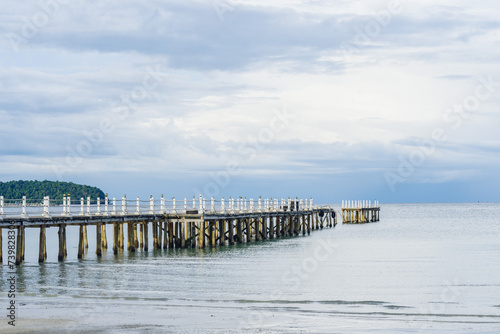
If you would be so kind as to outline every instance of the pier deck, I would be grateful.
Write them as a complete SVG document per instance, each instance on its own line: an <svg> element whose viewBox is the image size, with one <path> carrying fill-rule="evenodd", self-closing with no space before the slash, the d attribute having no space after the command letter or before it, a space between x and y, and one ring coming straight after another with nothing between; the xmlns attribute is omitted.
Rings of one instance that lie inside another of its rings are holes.
<svg viewBox="0 0 500 334"><path fill-rule="evenodd" d="M158 202L152 196L148 201L128 200L125 195L121 200L121 205L117 206L116 199L82 199L73 202L69 196L64 197L62 201L51 203L47 196L42 200L29 201L25 197L19 200L8 200L0 196L0 262L2 258L2 229L8 230L9 247L15 245L16 253L15 265L23 264L25 252L25 228L40 228L39 262L43 262L47 259L46 246L46 229L53 227L58 228L59 251L58 256L60 262L67 257L66 226L79 226L78 258L83 257L88 248L87 226L92 225L96 226L96 253L99 257L108 246L106 234L106 225L113 225L113 251L115 255L126 247L130 252L147 251L149 247L149 228L152 230L152 249L183 248L197 248L223 246L269 239L309 234L313 230L336 226L337 215L330 206L314 206L311 200L259 199L254 203L253 199L248 200L241 198L217 201L213 198L209 200L209 208L202 196L189 202L185 199L180 208L174 198L167 200L162 196Z"/></svg>

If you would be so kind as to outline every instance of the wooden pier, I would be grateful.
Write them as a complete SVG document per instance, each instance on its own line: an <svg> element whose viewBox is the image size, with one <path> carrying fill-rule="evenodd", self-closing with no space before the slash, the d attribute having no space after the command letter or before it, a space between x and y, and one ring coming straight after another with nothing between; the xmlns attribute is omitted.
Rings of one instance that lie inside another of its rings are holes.
<svg viewBox="0 0 500 334"><path fill-rule="evenodd" d="M316 230L336 226L336 212L329 206L313 206L313 200L260 199L230 198L226 203L224 198L218 201L213 198L207 200L201 197L176 203L176 199L167 200L162 196L158 202L152 196L148 201L128 200L125 195L118 204L115 198L72 200L69 196L65 196L62 201L51 202L50 198L29 201L24 197L18 200L3 199L0 195L0 263L2 259L2 230L16 230L15 237L9 233L9 249L15 248L15 265L23 264L25 254L25 228L40 228L39 249L39 263L47 260L46 234L48 228L56 228L58 232L58 260L63 261L67 256L66 229L70 227L79 227L78 258L83 258L88 249L87 225L96 225L96 254L101 257L108 248L106 229L108 225L112 226L112 250L116 255L127 247L128 252L146 251L150 248L149 232L151 228L152 241L151 245L153 249L173 249L196 248L223 246L310 234L311 230ZM10 242L14 237L16 242Z"/></svg>
<svg viewBox="0 0 500 334"><path fill-rule="evenodd" d="M347 223L351 224L362 223L375 222L379 221L380 217L380 208L379 203L376 199L373 204L369 201L342 201L342 220L344 224Z"/></svg>

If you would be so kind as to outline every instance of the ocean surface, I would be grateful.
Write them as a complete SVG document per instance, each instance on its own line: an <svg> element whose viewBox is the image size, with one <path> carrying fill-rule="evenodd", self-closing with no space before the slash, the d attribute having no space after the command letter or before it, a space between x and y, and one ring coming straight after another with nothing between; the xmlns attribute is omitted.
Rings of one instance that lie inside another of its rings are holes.
<svg viewBox="0 0 500 334"><path fill-rule="evenodd" d="M46 264L38 265L38 230L27 228L26 263L17 268L17 317L15 329L7 325L8 288L9 268L4 265L0 270L0 332L87 333L396 333L500 333L500 204L492 203L471 204L386 204L381 206L381 222L353 225L338 224L336 228L313 231L311 235L205 250L164 250L113 255L111 248L99 260L95 255L95 228L89 227L89 250L84 259L77 260L77 227L68 227L68 259L63 263L57 263L57 229L47 229L48 259ZM4 261L6 252L6 230L4 230ZM111 226L108 226L108 243L111 243Z"/></svg>

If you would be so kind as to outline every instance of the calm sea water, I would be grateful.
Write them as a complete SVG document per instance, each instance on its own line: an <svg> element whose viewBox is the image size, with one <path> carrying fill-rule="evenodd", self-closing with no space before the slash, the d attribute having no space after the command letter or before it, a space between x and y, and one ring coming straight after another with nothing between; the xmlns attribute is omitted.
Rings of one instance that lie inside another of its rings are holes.
<svg viewBox="0 0 500 334"><path fill-rule="evenodd" d="M239 246L200 250L161 251L114 256L110 250L100 260L95 257L94 229L89 229L89 251L84 260L77 260L77 228L68 228L68 259L63 263L57 263L56 229L48 230L48 262L38 266L38 234L36 230L27 231L26 264L17 269L17 289L18 317L16 331L107 333L370 333L458 333L500 333L500 204L479 204L388 204L382 206L380 222L361 225L339 225L335 228L315 231L309 236L262 242ZM10 332L6 318L8 269L4 266L0 271L0 298L1 332Z"/></svg>

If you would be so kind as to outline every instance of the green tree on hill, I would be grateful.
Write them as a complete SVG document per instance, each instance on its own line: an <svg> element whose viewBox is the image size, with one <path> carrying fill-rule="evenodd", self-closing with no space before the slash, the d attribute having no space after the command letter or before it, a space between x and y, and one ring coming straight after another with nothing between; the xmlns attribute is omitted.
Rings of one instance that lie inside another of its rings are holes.
<svg viewBox="0 0 500 334"><path fill-rule="evenodd" d="M73 198L78 198L90 196L93 200L99 196L102 200L105 196L104 192L99 188L86 185L81 185L71 182L49 181L26 181L21 180L17 181L0 182L0 196L4 196L5 200L18 200L25 196L31 200L40 200L47 196L55 200L61 200L63 196L69 194Z"/></svg>

